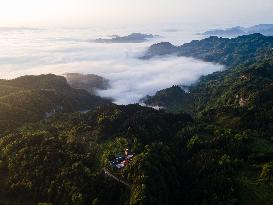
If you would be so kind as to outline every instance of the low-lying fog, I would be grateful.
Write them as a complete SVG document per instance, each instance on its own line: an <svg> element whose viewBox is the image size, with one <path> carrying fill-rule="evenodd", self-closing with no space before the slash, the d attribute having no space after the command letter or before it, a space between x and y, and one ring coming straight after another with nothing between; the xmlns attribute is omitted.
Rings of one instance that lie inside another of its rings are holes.
<svg viewBox="0 0 273 205"><path fill-rule="evenodd" d="M182 57L170 57L153 59L148 61L139 60L137 57L142 55L148 47L154 43L164 41L168 41L175 44L181 44L191 40L200 38L182 30L175 32L166 30L150 32L141 30L126 31L122 29L110 31L102 31L91 29L34 30L0 30L0 42L1 46L0 55L0 78L14 78L22 75L31 74L40 74L50 73L61 74L69 72L75 72L87 74L95 74L100 75L110 80L111 86L110 90L99 91L100 96L111 97L119 104L137 103L139 99L148 94L150 95L161 89L177 84L189 85L197 80L201 76L223 69L222 66ZM120 44L104 44L94 43L91 41L97 38L115 34L123 35L132 33L133 32L138 32L163 36L165 38L158 38L144 43Z"/></svg>

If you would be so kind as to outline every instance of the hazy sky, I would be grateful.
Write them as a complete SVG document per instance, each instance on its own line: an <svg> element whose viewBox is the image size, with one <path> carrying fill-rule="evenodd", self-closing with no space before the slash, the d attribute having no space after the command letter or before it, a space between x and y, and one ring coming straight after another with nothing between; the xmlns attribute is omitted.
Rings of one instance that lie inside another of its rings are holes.
<svg viewBox="0 0 273 205"><path fill-rule="evenodd" d="M0 26L88 26L96 24L113 25L123 25L166 24L170 23L177 24L210 25L233 25L237 24L244 25L250 25L258 23L273 23L273 0L0 0Z"/></svg>

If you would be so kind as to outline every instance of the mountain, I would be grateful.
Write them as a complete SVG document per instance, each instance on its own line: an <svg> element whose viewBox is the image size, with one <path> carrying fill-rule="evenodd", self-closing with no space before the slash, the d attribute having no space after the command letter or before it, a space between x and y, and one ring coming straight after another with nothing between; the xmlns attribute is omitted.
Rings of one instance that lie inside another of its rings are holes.
<svg viewBox="0 0 273 205"><path fill-rule="evenodd" d="M196 85L192 86L191 91L199 101L198 109L200 113L206 120L226 126L232 127L236 127L239 129L249 129L253 128L268 133L273 132L273 127L272 125L273 121L272 117L273 101L272 95L273 91L273 53L271 52L270 56L260 59L253 63L242 64L222 72L213 74L202 78Z"/></svg>
<svg viewBox="0 0 273 205"><path fill-rule="evenodd" d="M41 202L60 204L108 204L155 204L180 204L247 204L251 201L255 204L273 204L271 178L273 151L273 143L269 136L263 135L255 130L245 130L224 128L207 122L193 119L188 114L172 114L136 105L121 106L109 105L96 108L87 113L58 114L40 122L22 127L0 138L0 158L1 162L0 171L0 197L3 201L16 204L37 204ZM110 161L121 155L127 147L135 156L124 169L117 169L111 166Z"/></svg>
<svg viewBox="0 0 273 205"><path fill-rule="evenodd" d="M0 125L8 121L12 129L5 128L0 137L0 204L33 205L37 204L72 205L128 205L202 204L213 205L225 204L230 205L273 205L273 135L273 51L268 37L256 34L229 40L215 37L186 44L187 52L193 51L192 55L201 56L207 54L212 59L225 62L224 57L231 56L235 62L225 64L230 66L223 71L202 77L200 81L189 87L175 86L159 91L153 96L147 96L144 100L147 104L163 106L166 110L158 110L138 105L121 106L110 103L106 100L91 95L87 91L73 88L69 85L64 77L53 75L25 76L12 80L1 80L0 85L1 119ZM46 113L56 106L60 106L60 111L46 117ZM80 112L68 113L85 107L92 108L89 112ZM123 163L124 167L119 169L112 164ZM180 48L166 43L169 50ZM126 158L128 151L132 158ZM225 52L220 52L221 47Z"/></svg>
<svg viewBox="0 0 273 205"><path fill-rule="evenodd" d="M235 36L251 34L258 33L262 34L266 36L272 36L273 34L273 24L261 24L250 27L238 27L240 26L224 29L213 29L205 32L200 35L211 36Z"/></svg>
<svg viewBox="0 0 273 205"><path fill-rule="evenodd" d="M175 46L171 44L166 42L155 44L149 47L145 55L140 59L149 59L157 56L172 55L192 57L206 61L211 62L219 63L225 65L229 67L248 61L254 60L256 56L263 52L263 50L267 50L273 48L273 37L269 37L258 34L253 34L249 35L246 35L231 39L227 38L220 38L215 36L211 37L201 40L195 40L189 43L184 44L180 46Z"/></svg>
<svg viewBox="0 0 273 205"><path fill-rule="evenodd" d="M186 114L173 115L136 105L122 106L111 105L97 108L85 114L61 114L53 116L47 120L24 127L0 139L1 156L2 165L0 171L3 184L0 189L2 197L10 196L14 201L35 202L50 202L56 204L87 204L91 201L94 204L151 204L155 201L159 204L175 204L179 202L185 204L219 204L223 202L231 204L235 201L243 205L245 199L239 194L244 186L250 187L239 180L252 180L251 177L243 178L239 175L253 163L248 157L251 153L243 152L245 145L250 145L250 141L244 133L239 134L231 130L227 130L207 124L195 122ZM121 154L127 146L135 156L126 168L121 170L115 170L109 166L109 162L116 154ZM106 168L120 180L126 181L131 189L101 171ZM259 182L264 189L270 186ZM271 192L269 188L264 194L270 194ZM253 194L253 199L258 200ZM253 193L249 189L247 193Z"/></svg>
<svg viewBox="0 0 273 205"><path fill-rule="evenodd" d="M150 39L160 37L157 35L148 34L136 33L132 33L132 34L125 36L118 36L116 35L109 39L103 38L96 39L94 42L99 43L140 43L148 41Z"/></svg>
<svg viewBox="0 0 273 205"><path fill-rule="evenodd" d="M87 91L91 94L96 94L96 91L99 90L104 90L110 87L109 82L108 80L100 76L92 74L87 74L87 75L76 73L66 73L64 75L69 85L73 88L78 89L82 89Z"/></svg>
<svg viewBox="0 0 273 205"><path fill-rule="evenodd" d="M221 124L221 126L225 126L234 128L249 129L254 128L258 130L263 130L263 132L269 133L273 131L272 123L273 123L271 110L273 109L273 102L271 96L273 92L272 88L273 82L273 53L271 49L257 56L256 55L256 60L234 66L224 71L218 72L202 77L199 82L189 87L189 92L187 93L183 92L182 89L176 86L157 92L155 96L150 96L143 101L148 105L156 106L157 105L163 106L168 111L174 112L185 111L204 117L208 121ZM176 111L172 109L176 107ZM192 107L192 111L188 109Z"/></svg>
<svg viewBox="0 0 273 205"><path fill-rule="evenodd" d="M97 108L85 114L80 113L55 115L41 122L24 127L0 139L1 160L0 175L1 186L0 191L0 198L9 196L15 201L23 201L28 204L43 202L50 202L56 204L87 204L91 202L101 204L126 204L130 201L140 200L146 203L153 199L142 199L145 193L139 193L139 188L147 191L142 187L144 183L154 193L150 193L157 197L156 184L151 184L152 180L145 182L141 176L152 171L153 167L157 165L166 167L172 163L172 158L158 158L158 161L151 161L155 156L170 152L164 143L170 142L178 129L184 127L185 123L192 121L191 117L184 115L172 115L149 108L145 108L138 105L120 106L110 105ZM136 164L132 163L130 169L128 166L128 174L124 169L124 178L120 172L120 177L132 184L132 196L128 195L128 188L103 174L102 169L109 166L109 160L117 154L121 154L127 145L133 153L137 153ZM166 170L162 176L168 177L157 182L159 186L165 185L170 189L159 198L166 199L172 196L172 192L177 186L169 186L168 178L175 177L170 175L174 170ZM137 168L138 164L147 164L142 167ZM160 174L156 169L154 173Z"/></svg>
<svg viewBox="0 0 273 205"><path fill-rule="evenodd" d="M273 80L273 53L272 48L266 49L258 48L261 50L254 54L256 44L258 45L256 41L262 42L260 38L252 39L252 53L253 57L249 60L239 60L231 64L226 70L220 72L216 72L207 76L203 76L198 82L189 87L189 92L185 93L182 89L176 86L159 91L153 96L149 96L143 101L149 106L160 106L164 107L166 111L175 113L185 111L194 115L202 118L202 121L211 122L234 129L255 129L267 134L273 131L272 123L273 123L272 117L273 102L271 96L273 92L272 88ZM238 59L241 56L245 56L245 49L236 49ZM195 44L199 48L202 41ZM224 56L231 55L227 52L224 52ZM244 37L237 38L235 42ZM222 58L219 56L218 63ZM254 36L261 36L258 33ZM209 41L206 38L204 42ZM229 51L233 53L234 49ZM218 51L215 48L214 52ZM214 39L220 39L216 37Z"/></svg>
<svg viewBox="0 0 273 205"><path fill-rule="evenodd" d="M201 35L210 36L236 36L245 35L248 33L244 30L246 29L242 27L237 26L239 27L235 27L224 29L215 29L207 31L201 34ZM256 33L255 31L254 33Z"/></svg>
<svg viewBox="0 0 273 205"><path fill-rule="evenodd" d="M186 92L179 86L173 86L170 88L164 89L159 91L153 96L147 96L143 98L140 102L145 104L149 106L155 107L157 106L169 112L175 113L184 112L191 113L193 109L193 98L191 94Z"/></svg>
<svg viewBox="0 0 273 205"><path fill-rule="evenodd" d="M0 134L7 130L9 130L19 126L27 122L33 122L38 121L57 112L71 112L89 109L96 106L109 103L108 100L90 94L84 90L71 88L64 77L51 74L46 75L34 76L25 76L10 80L0 80Z"/></svg>
<svg viewBox="0 0 273 205"><path fill-rule="evenodd" d="M260 33L264 35L272 36L273 34L273 24L261 24L257 25L247 28L246 29L248 33Z"/></svg>
<svg viewBox="0 0 273 205"><path fill-rule="evenodd" d="M181 87L175 86L157 92L155 96L150 96L146 102L149 105L164 105L166 111L174 113L187 110L189 106L183 103L189 99L193 99L188 104L193 105L191 112L198 123L207 123L233 131L237 130L240 134L234 134L243 140L243 145L239 150L245 153L247 157L239 169L233 173L233 177L229 178L241 189L234 192L241 195L236 203L241 204L269 204L273 203L272 194L273 189L272 184L272 178L269 173L273 170L272 162L273 158L273 142L272 138L273 124L273 100L272 96L273 90L273 52L270 48L259 55L252 61L234 66L220 72L216 72L207 76L202 77L199 82L189 87L189 91L186 97L184 91L176 92ZM210 145L207 144L203 147L196 148L201 152L202 149ZM203 141L203 137L195 139ZM184 99L180 101L174 99ZM215 204L211 202L207 204ZM191 133L191 130L186 131ZM224 144L229 144L229 141ZM209 159L206 156L205 160Z"/></svg>

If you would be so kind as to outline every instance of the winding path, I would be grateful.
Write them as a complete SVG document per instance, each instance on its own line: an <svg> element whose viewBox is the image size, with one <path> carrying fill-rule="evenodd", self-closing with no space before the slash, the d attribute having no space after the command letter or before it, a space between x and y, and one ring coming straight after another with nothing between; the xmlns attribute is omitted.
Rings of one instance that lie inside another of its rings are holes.
<svg viewBox="0 0 273 205"><path fill-rule="evenodd" d="M120 183L128 187L129 188L131 188L130 185L122 180L121 180L112 174L105 168L103 168L103 170L105 174L106 175L111 178Z"/></svg>

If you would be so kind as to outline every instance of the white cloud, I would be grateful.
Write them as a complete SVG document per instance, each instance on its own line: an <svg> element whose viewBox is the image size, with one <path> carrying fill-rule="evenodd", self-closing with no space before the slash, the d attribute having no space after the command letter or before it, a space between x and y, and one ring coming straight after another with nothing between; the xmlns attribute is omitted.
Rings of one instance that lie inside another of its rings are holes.
<svg viewBox="0 0 273 205"><path fill-rule="evenodd" d="M148 61L150 62L135 60L130 60L126 61L121 65L115 64L112 68L114 71L117 70L120 72L109 72L104 74L107 78L111 79L112 88L108 90L99 92L101 95L107 97L109 96L114 98L116 103L121 104L136 103L143 97L148 94L150 95L161 89L169 87L173 85L181 84L188 85L198 80L198 78L204 75L223 69L223 66L203 62L188 58L180 57L169 57L162 59L155 59Z"/></svg>
<svg viewBox="0 0 273 205"><path fill-rule="evenodd" d="M114 98L116 103L122 104L135 103L141 98L148 94L152 94L161 89L169 87L175 84L183 84L188 85L195 81L202 75L208 74L224 68L221 66L203 62L188 58L178 57L170 57L154 59L147 61L137 59L146 49L152 42L136 44L98 44L88 42L88 39L94 38L98 35L90 30L87 31L83 30L67 30L63 31L27 31L23 32L19 31L11 35L0 34L0 43L3 43L4 49L0 50L0 76L3 78L10 78L28 74L34 74L49 73L62 74L68 72L90 73L97 74L109 79L111 84L111 89L98 92L102 96ZM177 35L184 39L188 39L190 37L178 32L177 34L172 33L164 39L157 39L157 41L176 41ZM116 34L115 30L108 33L111 34ZM155 33L160 35L165 33Z"/></svg>

